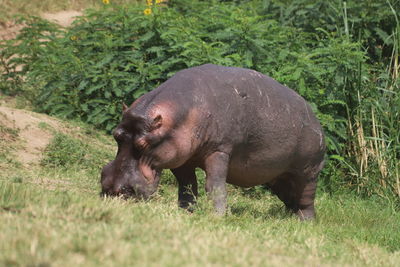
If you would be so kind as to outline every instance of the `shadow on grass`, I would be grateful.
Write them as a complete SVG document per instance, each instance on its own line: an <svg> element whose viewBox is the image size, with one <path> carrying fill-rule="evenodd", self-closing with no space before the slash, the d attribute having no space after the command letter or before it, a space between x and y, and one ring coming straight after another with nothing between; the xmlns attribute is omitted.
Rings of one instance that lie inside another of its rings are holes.
<svg viewBox="0 0 400 267"><path fill-rule="evenodd" d="M243 216L253 217L255 219L285 219L293 217L293 212L287 209L283 203L272 193L266 185L261 185L254 187L250 188L246 188L234 187L236 192L246 199L245 201L237 201L234 203L230 204L230 210L231 214L238 217Z"/></svg>
<svg viewBox="0 0 400 267"><path fill-rule="evenodd" d="M287 219L292 217L295 215L291 211L286 208L283 203L274 203L270 204L268 209L263 208L262 210L258 208L253 205L244 203L236 203L230 206L230 210L231 214L237 217L245 216L249 217L253 217L255 219Z"/></svg>

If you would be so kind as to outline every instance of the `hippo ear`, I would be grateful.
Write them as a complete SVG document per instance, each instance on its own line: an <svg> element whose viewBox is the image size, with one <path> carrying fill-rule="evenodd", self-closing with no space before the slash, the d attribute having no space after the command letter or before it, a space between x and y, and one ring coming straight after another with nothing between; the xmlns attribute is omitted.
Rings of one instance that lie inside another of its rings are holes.
<svg viewBox="0 0 400 267"><path fill-rule="evenodd" d="M151 130L154 130L160 128L162 125L162 117L161 115L157 115L153 120L151 126Z"/></svg>
<svg viewBox="0 0 400 267"><path fill-rule="evenodd" d="M122 110L124 114L128 108L128 107L123 101L122 106Z"/></svg>

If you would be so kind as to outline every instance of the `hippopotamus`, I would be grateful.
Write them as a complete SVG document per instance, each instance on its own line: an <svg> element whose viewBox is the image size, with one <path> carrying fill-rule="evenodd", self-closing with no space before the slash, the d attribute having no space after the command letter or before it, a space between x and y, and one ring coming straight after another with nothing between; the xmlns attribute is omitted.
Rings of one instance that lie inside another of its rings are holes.
<svg viewBox="0 0 400 267"><path fill-rule="evenodd" d="M324 136L319 122L308 103L296 92L271 78L254 70L208 64L182 70L153 90L137 99L128 107L124 104L122 119L112 133L118 145L118 151L114 160L104 166L101 175L102 194L147 199L157 190L162 169L170 169L178 181L178 205L183 208L192 208L198 194L198 188L195 168L202 168L206 175L205 188L217 214L223 215L226 211L227 195L226 182L243 188L266 184L281 201L302 220L315 218L314 202L317 178L323 166L325 150Z"/></svg>

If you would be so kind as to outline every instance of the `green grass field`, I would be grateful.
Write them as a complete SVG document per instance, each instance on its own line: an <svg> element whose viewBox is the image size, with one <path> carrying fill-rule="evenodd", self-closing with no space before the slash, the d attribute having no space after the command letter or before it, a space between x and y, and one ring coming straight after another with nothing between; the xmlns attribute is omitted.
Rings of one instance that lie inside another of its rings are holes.
<svg viewBox="0 0 400 267"><path fill-rule="evenodd" d="M99 198L99 172L102 164L113 157L114 144L110 137L96 131L88 126L66 123L60 128L54 128L45 122L37 122L40 129L55 136L44 151L40 163L27 166L19 162L16 156L24 144L20 137L20 131L1 124L0 159L0 266L171 266L283 266L287 265L302 266L335 266L339 265L360 266L397 266L400 261L400 213L393 210L389 203L375 199L361 199L349 194L335 195L319 192L316 203L318 218L315 222L302 223L285 211L282 203L275 197L259 188L245 190L229 186L229 213L221 218L214 215L203 190L200 195L198 207L192 215L177 207L177 190L172 176L167 170L164 174L158 193L148 202L105 198ZM199 170L200 183L204 185L204 174Z"/></svg>

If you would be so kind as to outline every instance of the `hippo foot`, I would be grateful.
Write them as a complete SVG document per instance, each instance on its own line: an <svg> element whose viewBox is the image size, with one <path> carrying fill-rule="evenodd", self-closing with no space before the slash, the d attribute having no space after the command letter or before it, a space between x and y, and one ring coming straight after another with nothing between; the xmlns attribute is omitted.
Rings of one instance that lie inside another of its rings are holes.
<svg viewBox="0 0 400 267"><path fill-rule="evenodd" d="M193 213L195 210L196 202L186 201L179 201L178 205L179 205L180 208L184 209L190 213Z"/></svg>
<svg viewBox="0 0 400 267"><path fill-rule="evenodd" d="M315 219L315 212L313 208L311 209L300 209L296 212L295 213L301 221L307 221Z"/></svg>
<svg viewBox="0 0 400 267"><path fill-rule="evenodd" d="M221 197L214 197L214 203L215 215L221 217L225 215L226 213L227 208L226 201L226 194Z"/></svg>

